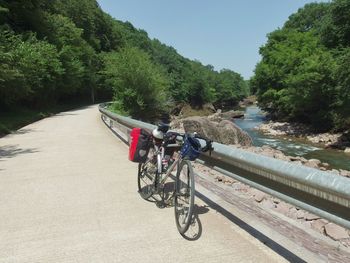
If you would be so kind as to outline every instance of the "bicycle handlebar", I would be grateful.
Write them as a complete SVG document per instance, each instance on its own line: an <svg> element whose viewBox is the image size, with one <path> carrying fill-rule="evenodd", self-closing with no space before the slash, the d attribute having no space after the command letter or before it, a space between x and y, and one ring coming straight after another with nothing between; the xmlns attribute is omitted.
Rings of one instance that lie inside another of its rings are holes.
<svg viewBox="0 0 350 263"><path fill-rule="evenodd" d="M183 139L187 136L188 136L205 141L206 145L200 149L201 152L205 152L210 151L210 154L213 149L212 144L213 141L203 136L201 136L195 133L181 133L169 131L164 136L164 141L166 145L169 141L177 140L176 139L177 137L181 137Z"/></svg>
<svg viewBox="0 0 350 263"><path fill-rule="evenodd" d="M213 141L205 137L201 136L197 134L195 134L194 137L195 138L202 140L204 140L206 142L206 146L201 149L202 152L205 152L210 151L210 155L212 150L213 150L212 143Z"/></svg>

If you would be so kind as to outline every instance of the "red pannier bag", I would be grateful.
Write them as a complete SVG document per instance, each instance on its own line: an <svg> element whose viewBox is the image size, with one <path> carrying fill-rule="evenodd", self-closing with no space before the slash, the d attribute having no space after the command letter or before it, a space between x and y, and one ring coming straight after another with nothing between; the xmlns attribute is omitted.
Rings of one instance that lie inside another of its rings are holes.
<svg viewBox="0 0 350 263"><path fill-rule="evenodd" d="M147 157L151 144L151 135L146 130L139 128L133 128L130 134L130 138L129 153L129 160L133 162L142 163L146 161Z"/></svg>

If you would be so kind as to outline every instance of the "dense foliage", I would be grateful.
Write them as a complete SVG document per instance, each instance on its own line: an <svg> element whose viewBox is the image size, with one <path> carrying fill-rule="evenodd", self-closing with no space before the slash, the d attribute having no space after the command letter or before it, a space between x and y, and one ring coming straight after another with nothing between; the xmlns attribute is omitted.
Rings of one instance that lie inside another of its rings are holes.
<svg viewBox="0 0 350 263"><path fill-rule="evenodd" d="M152 63L149 55L145 52L137 48L126 48L118 52L106 53L104 58L105 68L101 73L105 78L107 84L113 87L115 96L115 109L122 112L127 110L129 114L139 118L151 118L154 113L163 111L166 103L166 92L168 84L168 80L166 76L158 66Z"/></svg>
<svg viewBox="0 0 350 263"><path fill-rule="evenodd" d="M204 66L200 62L187 59L178 54L174 48L166 46L156 39L150 39L145 31L136 29L130 23L116 20L101 10L96 0L0 0L0 109L9 110L18 105L25 105L31 108L38 108L65 102L88 100L109 100L114 98L118 110L140 118L169 109L169 103L186 102L198 107L207 102L235 104L249 92L246 83L239 74L229 70L217 72L210 66Z"/></svg>
<svg viewBox="0 0 350 263"><path fill-rule="evenodd" d="M255 75L250 81L252 92L256 93L261 106L275 118L303 122L310 124L317 130L323 131L332 129L337 130L350 129L350 0L335 0L329 3L316 3L308 4L290 17L283 27L269 34L267 43L259 49L262 59L255 68Z"/></svg>

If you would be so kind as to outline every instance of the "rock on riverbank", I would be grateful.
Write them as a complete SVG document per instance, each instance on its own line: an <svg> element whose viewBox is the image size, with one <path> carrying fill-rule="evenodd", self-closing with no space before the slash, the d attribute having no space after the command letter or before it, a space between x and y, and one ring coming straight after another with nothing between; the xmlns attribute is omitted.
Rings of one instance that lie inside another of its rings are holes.
<svg viewBox="0 0 350 263"><path fill-rule="evenodd" d="M308 126L298 123L276 122L270 121L270 122L262 124L255 129L267 134L274 136L291 136L299 138L304 138L311 142L315 144L319 144L327 148L336 148L346 150L346 146L350 146L349 137L348 133L316 133L312 132Z"/></svg>
<svg viewBox="0 0 350 263"><path fill-rule="evenodd" d="M203 136L211 139L214 141L225 144L238 144L248 146L252 145L252 140L248 134L232 122L227 120L220 120L219 122L211 121L209 118L205 117L194 116L183 119L178 119L174 120L171 124L172 129L183 130L187 132L196 132Z"/></svg>

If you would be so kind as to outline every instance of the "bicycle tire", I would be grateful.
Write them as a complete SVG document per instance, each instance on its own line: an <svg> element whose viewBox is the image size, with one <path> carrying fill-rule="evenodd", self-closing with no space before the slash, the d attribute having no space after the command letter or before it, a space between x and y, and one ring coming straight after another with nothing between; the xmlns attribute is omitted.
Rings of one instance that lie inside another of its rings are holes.
<svg viewBox="0 0 350 263"><path fill-rule="evenodd" d="M154 150L155 149L151 148L146 161L145 163L139 163L138 168L138 191L141 197L147 201L151 201L150 199L152 196L154 192L153 190L155 186L155 182L157 177L157 161L155 157Z"/></svg>
<svg viewBox="0 0 350 263"><path fill-rule="evenodd" d="M178 230L180 234L184 234L188 229L192 221L192 217L194 208L194 198L195 192L194 175L191 163L187 160L182 160L178 168L176 176L176 180L175 185L176 189L174 201L175 215L175 219Z"/></svg>

